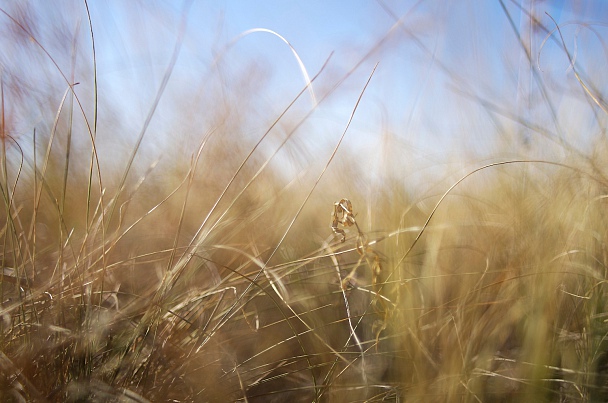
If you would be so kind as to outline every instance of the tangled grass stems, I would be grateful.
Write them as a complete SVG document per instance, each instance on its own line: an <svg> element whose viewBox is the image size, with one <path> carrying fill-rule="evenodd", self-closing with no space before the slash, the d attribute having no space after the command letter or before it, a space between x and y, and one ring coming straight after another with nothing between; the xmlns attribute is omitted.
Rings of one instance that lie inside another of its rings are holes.
<svg viewBox="0 0 608 403"><path fill-rule="evenodd" d="M187 146L190 159L171 149L169 165L157 158L137 164L170 85L180 46L185 43L185 11L177 27L177 40L132 149L127 150L126 165L114 171L106 167L123 163L104 153L103 114L92 14L85 0L93 55L90 79L77 68L76 41L70 42L70 74L64 74L36 30L2 10L16 30L25 34L61 76L48 125L32 130L32 144L7 132L4 83L2 87L2 139L0 185L2 204L0 295L0 398L18 401L318 401L417 401L423 399L467 402L528 400L597 401L606 398L607 326L606 178L600 152L590 158L562 143L571 161L527 158L500 160L470 170L437 195L413 194L403 184L377 183L374 201L363 202L367 178L356 175L365 154L350 154L345 139L376 66L358 97L340 137L318 169L312 162L291 186L270 164L339 87L398 30L407 30L404 16L349 70L322 92L312 107L290 122L300 99L326 70L329 60L307 84L260 132L262 137L226 151L222 139L234 134L220 124L210 123ZM338 193L350 196L336 203L330 229L326 216ZM217 182L215 167L226 159L226 181ZM280 128L284 136L270 152L265 147ZM525 172L527 187L522 189L514 172ZM92 105L85 104L81 88L92 93Z"/></svg>

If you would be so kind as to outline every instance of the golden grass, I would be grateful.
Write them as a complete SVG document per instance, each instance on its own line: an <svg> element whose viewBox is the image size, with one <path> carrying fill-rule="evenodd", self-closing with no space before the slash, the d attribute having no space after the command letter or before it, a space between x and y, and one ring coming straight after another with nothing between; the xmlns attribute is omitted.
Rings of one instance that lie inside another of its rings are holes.
<svg viewBox="0 0 608 403"><path fill-rule="evenodd" d="M594 156L581 155L564 146L568 162L520 158L468 165L461 178L435 184L436 194L413 196L409 188L391 175L369 187L361 174L361 154L336 155L367 87L362 88L340 139L316 171L314 167L287 181L265 146L270 138L283 151L310 115L288 116L292 103L270 122L257 143L240 135L245 129L230 108L241 112L246 103L220 104L209 112L210 125L193 134L176 123L175 130L184 132L183 145L167 145L162 161L139 159L147 125L157 114L164 87L160 89L140 135L130 149L111 154L112 143L100 136L103 110L95 97L92 105L82 105L73 84L69 85L52 122L26 136L10 133L6 103L20 88L8 87L2 94L2 141L0 175L2 202L0 297L0 396L3 401L284 401L301 402L408 401L484 402L507 401L599 401L607 397L608 217L606 206L608 184L600 138ZM319 92L313 111L333 92ZM34 35L24 22L14 28Z"/></svg>

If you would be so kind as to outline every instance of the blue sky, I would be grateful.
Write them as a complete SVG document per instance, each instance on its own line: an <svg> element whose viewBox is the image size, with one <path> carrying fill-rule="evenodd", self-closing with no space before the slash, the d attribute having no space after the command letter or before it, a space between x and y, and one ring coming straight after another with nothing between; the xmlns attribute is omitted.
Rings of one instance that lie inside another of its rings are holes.
<svg viewBox="0 0 608 403"><path fill-rule="evenodd" d="M561 25L567 46L576 57L576 65L600 92L606 79L604 40L607 32L608 7L604 1L571 2L567 1L509 1L475 1L229 1L206 2L194 0L188 9L186 30L179 55L147 141L154 153L154 145L174 141L167 135L191 98L197 97L194 88L220 82L237 100L242 86L255 93L240 114L253 116L245 136L257 137L303 87L305 81L290 49L278 37L259 31L233 42L241 33L257 28L273 30L291 43L311 76L315 75L333 51L332 60L313 88L322 95L362 59L362 63L311 117L306 138L324 147L334 145L346 124L356 100L375 64L379 65L348 133L354 154L377 149L383 133L389 132L411 157L409 164L438 165L445 163L446 157L488 159L517 154L530 140L542 146L546 140L483 104L484 99L502 110L529 119L551 131L566 133L569 143L583 145L591 136L582 136L580 132L595 134L601 127L575 78L559 42L550 39L540 48L549 35L541 29L529 30L528 10L549 30L555 28L547 13ZM89 6L96 40L100 104L110 106L123 117L124 137L137 134L150 110L176 44L184 1L90 1ZM72 32L82 53L75 73L83 99L90 95L91 67L90 39L83 1L66 1L52 4L0 2L1 8L18 19L29 13L37 19L36 35L65 72L70 72L70 35L57 45L58 32ZM51 86L58 101L66 85L34 47L22 53L10 46L11 36L4 36L2 69L23 75L22 80ZM526 60L507 14L515 27L532 45L533 67ZM509 146L494 146L504 133L525 132ZM311 109L310 98L297 103L300 116ZM559 117L560 131L551 126L552 112ZM541 98L540 81L551 101ZM10 30L10 20L3 15L4 30ZM31 131L25 124L18 131Z"/></svg>

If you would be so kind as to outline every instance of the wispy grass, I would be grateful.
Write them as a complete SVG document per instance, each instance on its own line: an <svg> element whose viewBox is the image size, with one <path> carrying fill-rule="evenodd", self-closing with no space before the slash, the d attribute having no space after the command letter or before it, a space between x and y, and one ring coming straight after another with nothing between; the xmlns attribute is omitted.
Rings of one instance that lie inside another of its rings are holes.
<svg viewBox="0 0 608 403"><path fill-rule="evenodd" d="M257 96L243 92L233 99L225 93L237 90L210 72L201 87L222 101L204 102L207 124L196 127L180 120L197 119L198 105L181 104L175 121L161 158L145 151L153 123L176 112L163 112L163 101L170 91L180 50L187 40L188 3L182 12L171 56L140 128L133 134L120 132L129 124L110 124L113 116L98 84L95 16L84 3L88 26L73 32L69 74L65 74L27 13L17 8L1 10L15 31L15 43L41 51L53 73L61 76L60 91L32 95L32 101L48 98L39 114L50 119L30 122L31 132L13 133L12 116L25 116L7 105L20 92L18 71L8 69L0 87L2 142L0 153L1 226L0 319L0 396L3 401L300 401L304 402L403 401L601 401L608 396L607 188L605 139L599 134L594 151L586 153L568 141L554 141L553 128L539 127L514 113L509 117L559 148L554 160L552 150L535 155L531 147L514 156L459 160L458 169L419 191L400 178L402 138L385 128L383 160L372 165L373 152L350 147L349 136L379 71L370 67L366 80L358 76L400 28L409 32L387 4L381 4L396 24L353 65L327 85L331 59L310 79L295 46L279 35L296 56L306 85L250 138L248 101ZM296 177L288 179L277 159L289 154L289 146L311 147L301 138L315 117L349 83L357 81L357 95L349 100L350 114L329 149L314 150ZM498 124L497 156L514 135L499 119L501 105L468 92ZM576 79L592 102L598 125L605 129L602 98L583 82L577 70ZM302 106L301 97L316 93L313 105ZM80 30L93 46L85 52ZM130 144L130 148L113 151L117 144Z"/></svg>

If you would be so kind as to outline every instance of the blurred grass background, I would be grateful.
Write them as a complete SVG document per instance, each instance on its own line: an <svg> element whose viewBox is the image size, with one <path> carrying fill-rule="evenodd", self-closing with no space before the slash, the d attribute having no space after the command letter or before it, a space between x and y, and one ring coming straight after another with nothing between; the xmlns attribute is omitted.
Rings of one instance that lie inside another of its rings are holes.
<svg viewBox="0 0 608 403"><path fill-rule="evenodd" d="M606 75L602 6L561 9L550 2L498 2L491 7L474 2L422 3L358 3L364 15L375 9L369 33L328 52L318 51L311 70L306 56L315 46L299 43L312 86L297 68L291 50L276 34L300 47L281 31L231 35L230 4L212 40L194 30L204 8L196 1L175 7L164 2L102 5L98 2L68 2L60 7L31 2L1 2L1 119L0 188L2 192L0 306L0 395L3 401L290 401L294 402L415 401L604 401L608 396L606 193L606 107L601 89ZM344 227L346 242L330 228L336 201L351 200L354 226ZM293 65L255 53L269 44L245 41L258 34L273 37ZM564 12L558 30L544 10Z"/></svg>

